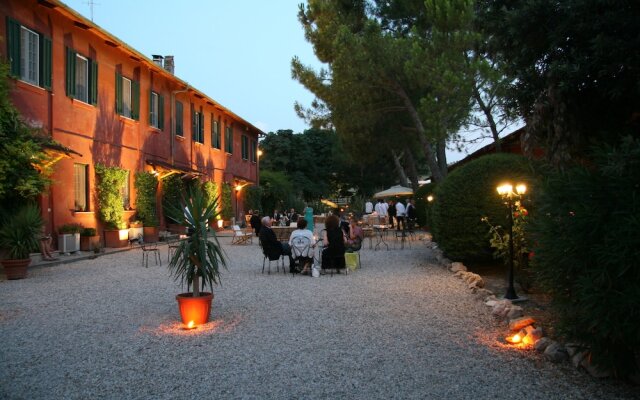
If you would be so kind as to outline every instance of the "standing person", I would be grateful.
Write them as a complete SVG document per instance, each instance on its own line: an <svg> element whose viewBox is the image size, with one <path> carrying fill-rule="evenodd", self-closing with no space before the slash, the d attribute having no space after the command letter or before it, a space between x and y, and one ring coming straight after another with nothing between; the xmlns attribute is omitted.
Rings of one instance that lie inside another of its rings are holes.
<svg viewBox="0 0 640 400"><path fill-rule="evenodd" d="M406 214L406 209L403 203L399 200L396 203L395 208L396 212L397 228L399 230L403 230L403 232L406 228L405 218Z"/></svg>
<svg viewBox="0 0 640 400"><path fill-rule="evenodd" d="M258 236L260 231L261 225L261 221L259 215L259 210L256 210L251 213L250 221L250 225L255 231L256 236Z"/></svg>
<svg viewBox="0 0 640 400"><path fill-rule="evenodd" d="M309 205L307 205L304 210L304 218L307 222L307 229L311 231L312 232L314 231L313 210Z"/></svg>
<svg viewBox="0 0 640 400"><path fill-rule="evenodd" d="M392 199L391 201L390 199L388 207L388 211L390 227L393 228L394 228L394 220L396 216L397 212L396 213L396 208Z"/></svg>
<svg viewBox="0 0 640 400"><path fill-rule="evenodd" d="M340 221L338 217L334 215L331 215L326 218L325 224L326 230L323 231L323 238L324 248L322 252L322 269L335 268L338 274L340 269L345 269L345 261L344 257L345 251L345 236L340 228Z"/></svg>
<svg viewBox="0 0 640 400"><path fill-rule="evenodd" d="M280 221L282 217L282 215L277 208L276 210L275 208L274 213L272 219L276 224L277 225L279 225Z"/></svg>
<svg viewBox="0 0 640 400"><path fill-rule="evenodd" d="M375 212L379 215L377 216L382 216L383 211L382 200L383 199L378 199L378 200L375 206Z"/></svg>
<svg viewBox="0 0 640 400"><path fill-rule="evenodd" d="M364 213L367 214L371 214L373 211L373 206L372 202L368 199L365 204L365 208Z"/></svg>
<svg viewBox="0 0 640 400"><path fill-rule="evenodd" d="M416 218L417 218L415 206L415 201L414 199L410 199L408 205L407 203L406 211L406 215L408 227L409 231L413 231L415 224Z"/></svg>
<svg viewBox="0 0 640 400"><path fill-rule="evenodd" d="M290 263L290 270L294 267L294 262L289 244L278 241L274 231L271 229L272 221L270 217L267 216L261 219L262 225L259 235L264 254L268 256L271 259L277 259L282 255L288 255Z"/></svg>

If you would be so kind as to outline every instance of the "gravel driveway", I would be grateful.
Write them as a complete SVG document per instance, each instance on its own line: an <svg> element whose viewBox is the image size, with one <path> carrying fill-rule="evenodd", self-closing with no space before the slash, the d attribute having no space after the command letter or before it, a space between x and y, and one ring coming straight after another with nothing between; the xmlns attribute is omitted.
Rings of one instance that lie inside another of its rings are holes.
<svg viewBox="0 0 640 400"><path fill-rule="evenodd" d="M170 277L166 265L166 247L161 250L164 266L141 267L141 250L105 255L93 260L33 270L27 280L0 282L0 398L15 399L167 399L171 398L384 399L396 398L437 399L591 399L638 398L638 390L615 381L595 381L567 365L552 365L533 352L509 349L496 340L505 333L503 324L496 323L487 308L466 290L464 283L433 262L429 248L419 241L411 249L383 251L362 250L363 268L351 274L314 278L278 273L260 274L262 259L257 241L247 246L229 246L229 238L222 238L231 265L223 275L223 286L216 288L211 322L195 331L181 330L175 295L182 290Z"/></svg>

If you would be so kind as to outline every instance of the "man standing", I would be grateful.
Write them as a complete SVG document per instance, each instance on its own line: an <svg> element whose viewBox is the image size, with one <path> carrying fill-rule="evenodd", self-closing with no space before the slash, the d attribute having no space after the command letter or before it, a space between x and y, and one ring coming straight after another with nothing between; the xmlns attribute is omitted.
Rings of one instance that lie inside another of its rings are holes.
<svg viewBox="0 0 640 400"><path fill-rule="evenodd" d="M409 231L413 231L415 224L416 218L417 218L414 199L410 199L406 209L407 222Z"/></svg>
<svg viewBox="0 0 640 400"><path fill-rule="evenodd" d="M394 228L394 218L396 217L397 211L396 213L396 208L393 200L390 200L388 204L388 211L387 211L389 218L389 223L391 228Z"/></svg>
<svg viewBox="0 0 640 400"><path fill-rule="evenodd" d="M373 211L373 205L370 200L367 200L365 204L365 208L364 213L367 214L371 214Z"/></svg>
<svg viewBox="0 0 640 400"><path fill-rule="evenodd" d="M397 228L399 230L403 230L403 232L406 228L405 218L406 214L406 209L403 203L399 200L396 203L395 208L396 212Z"/></svg>
<svg viewBox="0 0 640 400"><path fill-rule="evenodd" d="M288 255L290 262L290 269L294 267L294 262L289 244L278 241L274 231L271 229L272 221L269 216L265 216L262 220L262 227L260 228L259 235L260 241L264 254L271 260L277 260L283 255Z"/></svg>

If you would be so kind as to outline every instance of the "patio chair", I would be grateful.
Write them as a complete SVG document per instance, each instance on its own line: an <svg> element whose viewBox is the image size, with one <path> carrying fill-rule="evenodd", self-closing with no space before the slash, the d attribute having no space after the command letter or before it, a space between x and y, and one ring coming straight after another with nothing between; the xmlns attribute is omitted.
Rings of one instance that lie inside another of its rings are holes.
<svg viewBox="0 0 640 400"><path fill-rule="evenodd" d="M158 247L157 248L157 243L141 243L140 246L142 250L143 257L142 262L144 267L148 268L149 254L153 253L156 265L162 265L161 259Z"/></svg>
<svg viewBox="0 0 640 400"><path fill-rule="evenodd" d="M270 269L271 263L272 261L276 261L277 272L279 272L280 263L280 259L281 261L283 272L287 272L285 271L284 262L284 254L281 255L276 258L270 257L265 251L261 240L259 240L259 243L263 253L263 258L262 273L264 273L265 265L265 264L268 259L268 274L270 274Z"/></svg>
<svg viewBox="0 0 640 400"><path fill-rule="evenodd" d="M313 253L310 252L311 248L311 241L306 237L302 236L298 236L293 239L291 246L292 256L295 261L297 265L297 270L300 272L303 268L305 263L313 262Z"/></svg>
<svg viewBox="0 0 640 400"><path fill-rule="evenodd" d="M252 240L253 236L252 232L249 229L249 231L241 229L238 225L233 225L233 229L234 233L231 243L232 245L237 244L235 245L244 244L252 244Z"/></svg>

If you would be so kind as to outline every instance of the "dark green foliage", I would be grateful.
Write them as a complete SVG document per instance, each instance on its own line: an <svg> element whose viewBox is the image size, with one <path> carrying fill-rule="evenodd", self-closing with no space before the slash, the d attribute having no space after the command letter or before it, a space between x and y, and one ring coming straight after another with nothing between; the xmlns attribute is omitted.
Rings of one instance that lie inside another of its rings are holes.
<svg viewBox="0 0 640 400"><path fill-rule="evenodd" d="M285 201L288 201L290 193L292 193L294 189L289 177L282 172L277 172L269 170L261 170L261 187L263 190L263 194L262 203L264 207L262 211L264 215L269 215L273 213L274 209L282 210L286 205Z"/></svg>
<svg viewBox="0 0 640 400"><path fill-rule="evenodd" d="M538 209L531 221L534 255L532 262L539 281L553 296L553 301L559 313L562 331L569 340L585 344L591 348L593 362L622 376L629 374L638 369L633 357L640 349L640 270L639 266L640 253L640 141L625 138L618 148L602 147L596 151L592 168L577 167L562 173L546 170L543 187L536 199Z"/></svg>
<svg viewBox="0 0 640 400"><path fill-rule="evenodd" d="M29 258L30 252L38 250L38 241L43 223L39 209L36 205L28 204L20 208L1 224L0 229L0 248L6 249L10 259L24 259Z"/></svg>
<svg viewBox="0 0 640 400"><path fill-rule="evenodd" d="M168 207L177 206L181 204L182 194L185 190L185 186L184 182L178 174L174 174L162 180L162 204L164 209L167 209ZM171 222L171 220L165 215L166 222Z"/></svg>
<svg viewBox="0 0 640 400"><path fill-rule="evenodd" d="M218 191L218 185L213 181L207 181L202 184L202 188L203 192L206 197L206 198L209 203L213 202L217 200L219 196Z"/></svg>
<svg viewBox="0 0 640 400"><path fill-rule="evenodd" d="M221 217L225 220L229 220L233 217L232 198L232 187L228 182L223 182L221 188L221 201L222 201L220 213Z"/></svg>
<svg viewBox="0 0 640 400"><path fill-rule="evenodd" d="M89 237L96 236L97 232L95 228L85 228L80 232L81 236Z"/></svg>
<svg viewBox="0 0 640 400"><path fill-rule="evenodd" d="M249 210L262 210L262 204L261 200L263 195L263 191L262 188L255 185L252 185L245 188L245 208L247 208L247 212Z"/></svg>
<svg viewBox="0 0 640 400"><path fill-rule="evenodd" d="M126 224L123 217L123 202L120 190L125 182L128 171L117 167L107 167L101 164L96 164L95 169L97 177L97 183L96 187L100 219L105 223L107 229L126 229Z"/></svg>
<svg viewBox="0 0 640 400"><path fill-rule="evenodd" d="M181 241L169 264L169 268L177 281L187 285L187 289L192 288L194 297L198 297L201 291L208 286L213 290L213 285L220 283L220 267L226 267L226 258L214 231L209 231L208 222L216 218L218 205L216 200L210 201L200 185L192 185L178 205L170 203L165 207L166 215L174 222L186 227L191 234L187 240Z"/></svg>
<svg viewBox="0 0 640 400"><path fill-rule="evenodd" d="M480 219L487 217L497 225L505 225L508 212L495 188L505 181L526 183L531 188L533 174L527 160L523 157L511 154L494 154L482 157L454 170L435 190L433 205L433 223L432 230L439 245L449 258L462 261L491 259L492 251L489 245L489 227Z"/></svg>
<svg viewBox="0 0 640 400"><path fill-rule="evenodd" d="M429 202L427 198L433 195L436 188L437 184L433 182L420 186L414 195L417 219L417 224L422 227L426 227L426 229L431 229L432 225L432 211L433 201Z"/></svg>
<svg viewBox="0 0 640 400"><path fill-rule="evenodd" d="M58 230L59 234L71 234L80 233L82 232L84 228L82 224L76 223L68 223L70 224L65 224L59 227Z"/></svg>
<svg viewBox="0 0 640 400"><path fill-rule="evenodd" d="M136 190L136 200L135 205L138 218L142 220L144 226L149 227L155 227L158 223L156 215L156 196L158 184L158 181L156 176L149 172L137 172L135 175L135 181L134 185Z"/></svg>

